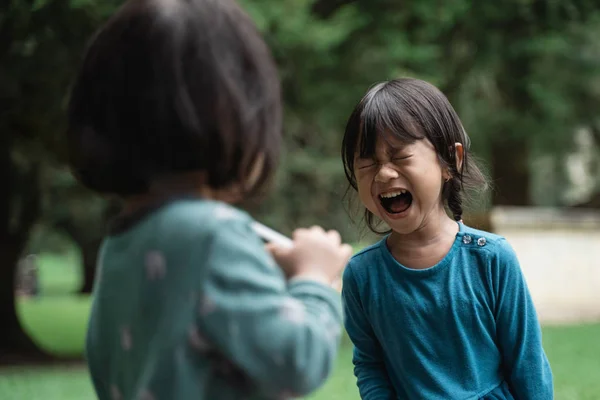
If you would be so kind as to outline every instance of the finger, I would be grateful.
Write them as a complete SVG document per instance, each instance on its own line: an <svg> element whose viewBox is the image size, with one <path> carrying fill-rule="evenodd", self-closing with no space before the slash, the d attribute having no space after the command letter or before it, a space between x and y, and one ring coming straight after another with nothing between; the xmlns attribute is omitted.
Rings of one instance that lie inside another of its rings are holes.
<svg viewBox="0 0 600 400"><path fill-rule="evenodd" d="M305 235L308 231L307 229L303 228L298 228L294 230L292 234L292 239L295 240L296 240L300 238Z"/></svg>
<svg viewBox="0 0 600 400"><path fill-rule="evenodd" d="M342 287L342 279L339 277L338 277L332 282L331 287L334 289L338 291L341 291Z"/></svg>
<svg viewBox="0 0 600 400"><path fill-rule="evenodd" d="M265 246L265 250L271 253L272 253L277 250L277 245L273 243L265 243L264 248Z"/></svg>
<svg viewBox="0 0 600 400"><path fill-rule="evenodd" d="M272 257L276 259L277 258L276 254L278 250L277 246L275 244L271 243L267 243L264 247L267 252L271 254Z"/></svg>
<svg viewBox="0 0 600 400"><path fill-rule="evenodd" d="M271 242L266 244L265 247L266 250L271 253L272 256L277 259L282 258L283 258L289 253L290 249L281 246Z"/></svg>
<svg viewBox="0 0 600 400"><path fill-rule="evenodd" d="M328 237L335 245L340 245L341 243L341 236L338 231L334 230L330 230L326 233Z"/></svg>
<svg viewBox="0 0 600 400"><path fill-rule="evenodd" d="M348 259L352 256L353 252L353 247L348 244L343 244L341 247L341 251L342 255Z"/></svg>
<svg viewBox="0 0 600 400"><path fill-rule="evenodd" d="M314 225L310 228L310 232L311 231L315 233L323 233L325 232L323 228L319 226L315 225Z"/></svg>

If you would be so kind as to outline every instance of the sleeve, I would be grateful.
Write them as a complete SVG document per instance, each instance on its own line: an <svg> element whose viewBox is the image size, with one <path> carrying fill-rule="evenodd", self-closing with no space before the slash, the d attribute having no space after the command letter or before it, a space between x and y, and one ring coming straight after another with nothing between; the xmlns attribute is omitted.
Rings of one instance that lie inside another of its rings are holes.
<svg viewBox="0 0 600 400"><path fill-rule="evenodd" d="M360 395L363 400L382 400L395 399L396 395L388 376L384 363L382 349L363 310L359 297L357 285L349 265L345 270L343 276L342 298L345 317L345 327L354 346L353 360L354 366L354 373L357 378L357 385L359 389Z"/></svg>
<svg viewBox="0 0 600 400"><path fill-rule="evenodd" d="M97 351L97 341L98 332L96 328L96 321L94 316L97 306L93 300L91 310L91 315L89 319L88 326L85 339L86 343L85 348L85 357L91 381L98 399L105 399L110 398L110 394L108 390L108 385L101 377L101 373L99 365L105 364L103 353Z"/></svg>
<svg viewBox="0 0 600 400"><path fill-rule="evenodd" d="M219 350L221 354L242 371L264 392L278 396L304 396L321 386L330 374L336 357L341 335L342 315L339 294L327 286L311 281L298 281L286 283L283 274L270 255L265 251L262 241L251 231L248 223L233 223L213 234L208 255L208 271L201 290L202 304L198 324L198 331L205 335L208 342Z"/></svg>
<svg viewBox="0 0 600 400"><path fill-rule="evenodd" d="M504 374L512 392L516 399L531 399L548 400L553 399L553 379L551 369L547 358L542 346L542 335L535 307L515 252L507 242L503 239L501 251L497 258L496 311L497 335L503 361Z"/></svg>

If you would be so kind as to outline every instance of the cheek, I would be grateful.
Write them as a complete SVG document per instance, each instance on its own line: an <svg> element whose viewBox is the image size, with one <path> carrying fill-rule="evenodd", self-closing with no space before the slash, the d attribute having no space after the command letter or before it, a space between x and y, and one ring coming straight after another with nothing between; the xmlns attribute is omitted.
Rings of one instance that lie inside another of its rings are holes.
<svg viewBox="0 0 600 400"><path fill-rule="evenodd" d="M433 166L428 168L416 169L411 174L412 178L411 181L415 184L414 187L416 194L420 201L428 202L437 200L441 194L442 184L442 172L440 167Z"/></svg>
<svg viewBox="0 0 600 400"><path fill-rule="evenodd" d="M377 213L377 208L371 192L373 179L372 177L367 176L367 174L363 174L361 175L356 175L357 180L358 192L358 196L362 204L370 211L375 214Z"/></svg>

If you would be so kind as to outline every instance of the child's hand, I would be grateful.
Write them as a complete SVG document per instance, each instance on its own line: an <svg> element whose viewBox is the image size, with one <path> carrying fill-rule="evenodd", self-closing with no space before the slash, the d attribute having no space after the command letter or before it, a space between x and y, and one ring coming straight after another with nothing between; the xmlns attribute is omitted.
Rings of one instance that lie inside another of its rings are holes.
<svg viewBox="0 0 600 400"><path fill-rule="evenodd" d="M333 230L326 232L320 227L314 227L307 229L296 229L293 234L294 246L290 249L280 247L274 244L268 244L267 247L288 278L305 278L322 282L329 285L338 280L341 273L352 255L352 249L350 245L341 243L341 238L338 232Z"/></svg>

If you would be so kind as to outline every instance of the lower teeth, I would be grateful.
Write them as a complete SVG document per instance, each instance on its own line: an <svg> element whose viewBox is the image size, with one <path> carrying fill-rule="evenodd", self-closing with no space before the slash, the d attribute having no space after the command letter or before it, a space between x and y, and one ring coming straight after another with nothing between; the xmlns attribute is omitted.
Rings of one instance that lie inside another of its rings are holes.
<svg viewBox="0 0 600 400"><path fill-rule="evenodd" d="M384 208L388 213L392 214L396 214L401 213L407 210L411 206L412 202L412 195L407 193L402 195L389 198L381 198L381 203ZM393 205L397 202L402 202L403 204L399 207L394 208Z"/></svg>

